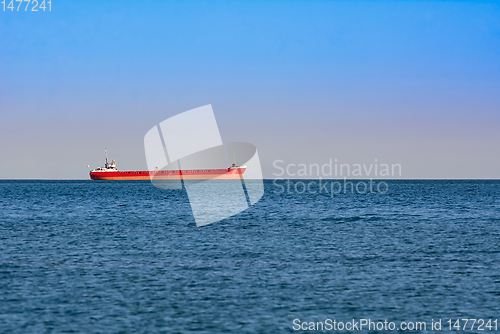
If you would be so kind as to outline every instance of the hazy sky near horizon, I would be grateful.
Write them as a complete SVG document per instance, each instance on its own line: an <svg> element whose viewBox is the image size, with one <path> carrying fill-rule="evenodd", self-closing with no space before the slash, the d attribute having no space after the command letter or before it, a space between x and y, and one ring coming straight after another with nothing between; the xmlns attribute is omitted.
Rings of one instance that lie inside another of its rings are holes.
<svg viewBox="0 0 500 334"><path fill-rule="evenodd" d="M358 164L385 163L402 165L402 178L500 178L500 2L424 1L64 1L52 0L52 12L38 12L12 11L0 12L0 178L88 178L88 163L94 168L101 164L105 146L121 170L146 169L143 138L151 127L176 114L208 104L212 105L223 141L249 141L258 148L265 177L273 177L273 161L282 159L286 163L325 164L332 158L341 163Z"/></svg>

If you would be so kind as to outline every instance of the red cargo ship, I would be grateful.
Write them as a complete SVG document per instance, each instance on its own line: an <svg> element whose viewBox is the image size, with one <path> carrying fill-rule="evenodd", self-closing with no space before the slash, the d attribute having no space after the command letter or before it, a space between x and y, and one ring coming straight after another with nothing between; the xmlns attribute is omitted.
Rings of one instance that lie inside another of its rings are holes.
<svg viewBox="0 0 500 334"><path fill-rule="evenodd" d="M192 180L215 179L241 179L247 167L245 166L237 166L235 162L228 168L222 169L199 169L177 170L134 171L119 171L116 166L116 162L113 160L109 164L106 151L105 152L105 166L94 169L90 171L90 178L93 180L149 180L154 178L156 180Z"/></svg>

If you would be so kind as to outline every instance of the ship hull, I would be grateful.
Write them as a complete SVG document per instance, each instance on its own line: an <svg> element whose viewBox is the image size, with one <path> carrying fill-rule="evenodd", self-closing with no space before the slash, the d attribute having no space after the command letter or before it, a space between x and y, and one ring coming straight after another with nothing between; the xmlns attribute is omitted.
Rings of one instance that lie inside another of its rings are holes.
<svg viewBox="0 0 500 334"><path fill-rule="evenodd" d="M92 180L170 180L196 180L219 179L241 179L246 169L245 167L237 167L239 168L217 169L206 169L188 170L144 171L101 171L97 172L93 171L89 173Z"/></svg>

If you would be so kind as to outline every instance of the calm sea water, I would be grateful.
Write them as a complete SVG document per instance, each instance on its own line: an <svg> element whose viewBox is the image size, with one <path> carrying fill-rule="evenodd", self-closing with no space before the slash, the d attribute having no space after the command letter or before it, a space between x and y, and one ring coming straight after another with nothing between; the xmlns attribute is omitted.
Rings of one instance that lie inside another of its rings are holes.
<svg viewBox="0 0 500 334"><path fill-rule="evenodd" d="M294 332L292 320L310 321L366 319L396 321L427 321L452 318L500 319L500 181L388 181L389 191L385 194L342 194L331 197L319 194L275 193L281 190L266 180L266 194L256 205L234 217L203 227L196 227L186 194L181 190L162 190L140 181L0 181L0 333L78 332L127 333L283 333Z"/></svg>

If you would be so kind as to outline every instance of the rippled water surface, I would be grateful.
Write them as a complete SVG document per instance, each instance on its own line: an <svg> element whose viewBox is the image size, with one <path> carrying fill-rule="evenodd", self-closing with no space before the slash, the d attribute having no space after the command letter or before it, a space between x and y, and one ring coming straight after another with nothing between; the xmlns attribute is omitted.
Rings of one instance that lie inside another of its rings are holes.
<svg viewBox="0 0 500 334"><path fill-rule="evenodd" d="M396 321L469 318L500 319L500 181L388 181L389 191L385 194L340 194L332 197L322 194L275 193L282 190L267 180L265 196L253 207L231 218L203 227L196 227L187 197L182 190L161 190L144 181L0 181L0 333L90 332L113 333L191 333L281 333L294 332L292 320L310 321L366 319Z"/></svg>

